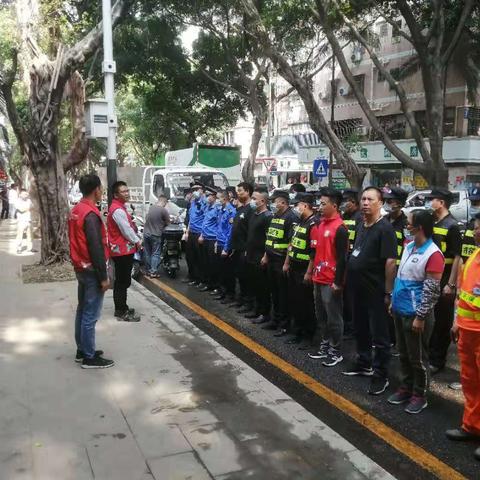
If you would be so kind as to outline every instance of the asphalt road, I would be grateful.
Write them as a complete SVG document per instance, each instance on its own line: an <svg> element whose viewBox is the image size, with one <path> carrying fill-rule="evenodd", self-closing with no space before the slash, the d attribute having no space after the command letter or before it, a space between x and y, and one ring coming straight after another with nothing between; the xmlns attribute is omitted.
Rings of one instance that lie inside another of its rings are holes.
<svg viewBox="0 0 480 480"><path fill-rule="evenodd" d="M480 464L473 459L473 452L476 445L449 442L445 437L444 430L460 425L463 408L463 393L448 388L449 383L458 380L458 364L454 345L450 350L448 368L433 378L428 408L418 415L407 415L401 406L394 406L386 403L387 393L378 397L367 395L368 379L347 377L341 374L344 363L331 368L323 367L321 361L309 359L306 351L299 351L296 345L284 345L285 337L279 338L273 337L272 332L263 330L258 326L253 325L233 308L226 307L215 300L211 296L181 282L182 274L173 281L163 274L160 280L184 295L201 307L217 316L258 343L337 393L348 399L454 469L467 478L480 478ZM428 479L436 477L420 467L406 455L401 454L380 438L314 393L236 341L146 278L141 278L140 282L204 331L294 398L298 402L382 466L400 479ZM389 393L398 386L398 358L393 357ZM354 340L346 340L344 347L345 362L354 359ZM182 272L187 271L184 265Z"/></svg>

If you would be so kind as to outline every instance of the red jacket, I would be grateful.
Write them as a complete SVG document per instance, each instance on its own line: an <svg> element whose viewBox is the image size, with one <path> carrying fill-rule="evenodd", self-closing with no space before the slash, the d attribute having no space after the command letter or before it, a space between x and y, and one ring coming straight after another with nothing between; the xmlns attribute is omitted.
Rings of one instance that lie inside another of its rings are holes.
<svg viewBox="0 0 480 480"><path fill-rule="evenodd" d="M108 212L107 220L108 238L110 250L110 256L114 257L117 256L123 256L133 254L136 250L136 245L131 243L123 236L118 226L113 218L113 213L118 209L122 209L127 216L128 221L133 230L136 232L137 228L133 221L124 204L117 199L113 199Z"/></svg>
<svg viewBox="0 0 480 480"><path fill-rule="evenodd" d="M84 229L84 222L87 215L92 212L96 214L100 218L101 222L102 243L104 247L105 259L109 259L109 252L107 242L107 233L99 211L95 204L83 198L79 203L74 206L71 211L68 222L68 226L70 249L70 255L73 266L76 271L82 271L92 266L92 264L88 248L87 241Z"/></svg>
<svg viewBox="0 0 480 480"><path fill-rule="evenodd" d="M314 266L312 280L316 283L330 285L334 282L335 276L337 254L335 246L335 238L338 228L345 224L339 214L331 218L327 218L323 217L321 222L312 229L310 234L311 246L315 251Z"/></svg>

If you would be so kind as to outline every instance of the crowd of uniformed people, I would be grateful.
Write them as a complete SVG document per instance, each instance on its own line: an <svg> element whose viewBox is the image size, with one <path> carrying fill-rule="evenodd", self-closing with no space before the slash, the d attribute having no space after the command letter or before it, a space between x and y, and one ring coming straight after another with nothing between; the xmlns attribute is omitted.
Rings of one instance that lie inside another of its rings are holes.
<svg viewBox="0 0 480 480"><path fill-rule="evenodd" d="M434 188L428 196L429 208L404 214L407 192L397 187L386 190L371 186L360 192L354 189L340 191L328 188L308 193L302 184L293 184L289 191L279 189L270 194L266 189L242 182L221 192L197 183L184 192L188 205L186 247L188 278L182 280L243 315L254 324L293 345L324 367L333 367L344 361L342 343L346 337L355 337L357 354L353 362L341 365L343 375L370 377L368 394L381 395L389 385L389 365L392 351L398 352L401 369L401 386L387 398L390 404L405 404L406 413L420 413L428 404L428 391L430 376L444 369L451 340L458 341L462 386L466 399L465 414L461 428L448 431L447 436L453 440L479 439L480 433L480 253L480 213L463 229L449 211L454 195L444 188ZM470 194L472 216L480 209L480 191Z"/></svg>

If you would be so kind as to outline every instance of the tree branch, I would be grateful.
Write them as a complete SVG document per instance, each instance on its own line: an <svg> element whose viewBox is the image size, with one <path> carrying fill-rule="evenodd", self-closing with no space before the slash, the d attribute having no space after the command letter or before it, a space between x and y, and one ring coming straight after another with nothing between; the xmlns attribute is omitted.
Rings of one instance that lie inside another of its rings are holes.
<svg viewBox="0 0 480 480"><path fill-rule="evenodd" d="M5 101L8 118L18 142L20 152L23 157L28 153L28 146L27 135L18 112L16 104L14 99L12 90L18 67L18 52L14 49L12 52L12 67L9 72L0 71L0 90Z"/></svg>
<svg viewBox="0 0 480 480"><path fill-rule="evenodd" d="M397 94L399 98L402 110L408 123L411 127L413 136L419 148L421 155L425 162L430 161L430 154L425 143L421 130L416 121L415 116L410 106L406 92L401 83L394 79L390 72L384 66L371 46L355 25L341 12L341 9L339 9L342 20L349 29L354 37L366 50L377 69L382 73L389 84ZM370 111L371 109L367 101L366 103Z"/></svg>
<svg viewBox="0 0 480 480"><path fill-rule="evenodd" d="M328 23L327 16L322 0L316 0L317 9L315 13L327 36L344 75L355 95L370 124L379 135L381 139L390 152L403 164L419 172L424 171L426 167L424 163L414 160L397 146L381 125L372 110L363 92L358 86L349 67L336 35ZM423 157L425 162L430 162L430 157L422 138L421 142L418 146L421 151L423 146L423 153L428 153L427 158ZM380 63L377 57L376 61Z"/></svg>
<svg viewBox="0 0 480 480"><path fill-rule="evenodd" d="M245 100L249 100L249 96L243 93L236 89L231 85L216 78L212 76L209 72L204 69L196 62L190 57L186 57L190 63L201 71L203 75L216 84L228 90L229 90L238 95Z"/></svg>
<svg viewBox="0 0 480 480"><path fill-rule="evenodd" d="M465 0L465 4L463 9L455 31L449 46L446 50L442 56L442 62L444 65L448 65L449 61L457 46L460 38L463 32L464 27L467 19L470 15L474 4L474 0Z"/></svg>

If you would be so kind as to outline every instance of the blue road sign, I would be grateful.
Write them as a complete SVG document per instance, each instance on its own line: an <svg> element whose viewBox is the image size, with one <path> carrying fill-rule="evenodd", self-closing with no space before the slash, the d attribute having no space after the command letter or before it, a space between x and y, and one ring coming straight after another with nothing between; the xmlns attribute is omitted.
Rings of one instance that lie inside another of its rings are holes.
<svg viewBox="0 0 480 480"><path fill-rule="evenodd" d="M313 165L313 173L314 177L318 178L327 177L328 175L328 170L329 166L328 163L328 159L322 158L318 158L314 160Z"/></svg>

